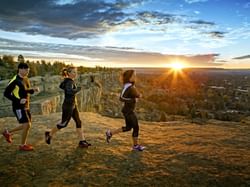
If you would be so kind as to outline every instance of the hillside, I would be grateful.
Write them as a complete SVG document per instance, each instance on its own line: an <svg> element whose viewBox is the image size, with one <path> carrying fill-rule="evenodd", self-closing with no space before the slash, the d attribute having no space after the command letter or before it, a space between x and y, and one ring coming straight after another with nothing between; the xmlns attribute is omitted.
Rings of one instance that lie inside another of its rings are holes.
<svg viewBox="0 0 250 187"><path fill-rule="evenodd" d="M120 127L123 123L123 119L117 119L100 116L99 114L86 112L81 114L87 139L94 145L87 149L76 148L78 142L75 131L74 123L72 121L67 128L57 134L50 146L44 143L44 130L51 128L60 120L61 113L55 113L48 115L33 115L33 125L30 135L29 143L35 145L35 151L31 152L21 152L17 150L20 136L15 134L13 146L7 143L1 136L0 141L0 182L1 186L96 186L179 186L183 187L188 186L250 186L250 127L249 123L239 123L211 121L203 125L192 124L184 121L177 121L161 123L144 122L140 121L141 134L140 138L142 144L148 146L144 152L135 152L131 151L131 133L124 133L113 137L110 144L106 144L104 133L107 128L115 128ZM10 128L17 124L14 117L7 117L5 118L0 118L1 129L5 127Z"/></svg>

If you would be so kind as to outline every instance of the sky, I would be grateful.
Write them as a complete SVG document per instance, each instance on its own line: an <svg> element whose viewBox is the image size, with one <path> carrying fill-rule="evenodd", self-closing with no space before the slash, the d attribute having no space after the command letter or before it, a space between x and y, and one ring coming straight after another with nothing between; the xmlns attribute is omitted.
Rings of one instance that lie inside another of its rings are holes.
<svg viewBox="0 0 250 187"><path fill-rule="evenodd" d="M0 56L7 55L17 56L21 54L27 59L33 60L60 61L84 66L127 67L168 67L170 63L179 62L186 66L197 67L240 68L250 68L250 0L27 0L23 1L17 0L0 0Z"/></svg>

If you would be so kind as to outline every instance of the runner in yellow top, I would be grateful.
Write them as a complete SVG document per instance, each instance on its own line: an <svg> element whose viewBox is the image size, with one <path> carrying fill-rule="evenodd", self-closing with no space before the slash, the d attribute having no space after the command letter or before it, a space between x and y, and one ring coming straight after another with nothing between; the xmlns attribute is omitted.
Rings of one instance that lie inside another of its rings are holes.
<svg viewBox="0 0 250 187"><path fill-rule="evenodd" d="M4 96L8 98L8 99L12 101L12 105L13 111L18 121L21 125L13 129L8 131L6 128L2 133L5 138L7 142L12 143L12 133L18 131L22 130L21 144L18 149L25 151L29 151L33 150L33 149L32 145L27 144L27 138L31 125L31 115L29 106L30 100L30 94L32 94L37 91L39 91L39 88L30 88L30 83L28 78L29 68L27 63L21 62L18 66L18 74L14 76L10 82L9 83L4 92Z"/></svg>

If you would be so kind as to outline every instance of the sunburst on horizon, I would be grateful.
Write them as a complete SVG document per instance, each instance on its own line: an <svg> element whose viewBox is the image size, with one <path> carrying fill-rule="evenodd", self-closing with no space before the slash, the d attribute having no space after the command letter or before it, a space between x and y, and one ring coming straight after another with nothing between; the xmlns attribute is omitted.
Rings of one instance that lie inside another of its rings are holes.
<svg viewBox="0 0 250 187"><path fill-rule="evenodd" d="M174 61L176 62L172 62L170 65L170 68L175 71L181 71L184 67L185 69L185 67L184 63L178 61Z"/></svg>
<svg viewBox="0 0 250 187"><path fill-rule="evenodd" d="M172 60L167 66L168 70L165 72L167 73L162 76L170 78L171 76L171 87L178 86L179 81L184 82L186 84L191 85L192 83L192 82L187 75L183 69L188 68L188 64L180 60L176 59L177 60Z"/></svg>

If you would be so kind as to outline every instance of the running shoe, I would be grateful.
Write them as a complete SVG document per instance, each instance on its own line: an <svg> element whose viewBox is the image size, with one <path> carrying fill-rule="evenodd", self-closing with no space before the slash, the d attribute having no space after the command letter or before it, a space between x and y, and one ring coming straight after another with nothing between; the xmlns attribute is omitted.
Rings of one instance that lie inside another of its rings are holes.
<svg viewBox="0 0 250 187"><path fill-rule="evenodd" d="M107 130L106 133L106 142L109 143L110 143L110 140L112 136L112 134L110 130Z"/></svg>
<svg viewBox="0 0 250 187"><path fill-rule="evenodd" d="M51 141L52 136L51 138L50 133L51 132L47 131L45 133L45 141L48 145L49 143L50 145Z"/></svg>
<svg viewBox="0 0 250 187"><path fill-rule="evenodd" d="M86 148L92 145L85 140L82 141L79 142L79 147L84 148Z"/></svg>
<svg viewBox="0 0 250 187"><path fill-rule="evenodd" d="M133 150L138 151L142 151L146 148L144 146L138 145L134 145L133 148Z"/></svg>
<svg viewBox="0 0 250 187"><path fill-rule="evenodd" d="M2 134L5 138L8 143L12 143L12 136L8 131L6 128Z"/></svg>
<svg viewBox="0 0 250 187"><path fill-rule="evenodd" d="M32 146L33 145L25 144L24 145L20 145L19 148L20 151L30 151L34 150Z"/></svg>

